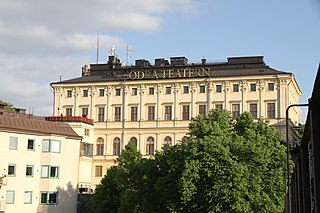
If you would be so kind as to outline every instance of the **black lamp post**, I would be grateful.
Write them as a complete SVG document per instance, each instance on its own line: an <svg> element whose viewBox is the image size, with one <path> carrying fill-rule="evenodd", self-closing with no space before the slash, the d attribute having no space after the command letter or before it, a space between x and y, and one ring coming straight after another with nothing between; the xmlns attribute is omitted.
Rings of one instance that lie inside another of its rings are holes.
<svg viewBox="0 0 320 213"><path fill-rule="evenodd" d="M289 161L290 157L289 150L290 152L289 145L289 109L292 107L302 107L309 106L309 104L291 104L293 105L289 105L286 110L286 139L287 157L287 184L288 188L287 197L287 206L286 213L291 213L291 198L290 181L290 168Z"/></svg>

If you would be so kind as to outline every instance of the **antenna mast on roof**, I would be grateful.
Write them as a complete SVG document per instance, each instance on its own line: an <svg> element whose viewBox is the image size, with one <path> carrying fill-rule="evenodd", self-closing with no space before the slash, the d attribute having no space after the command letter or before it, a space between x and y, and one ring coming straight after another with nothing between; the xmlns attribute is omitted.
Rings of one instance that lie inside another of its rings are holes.
<svg viewBox="0 0 320 213"><path fill-rule="evenodd" d="M96 62L98 65L99 51L99 36L100 38L99 33L98 31L97 36L97 55Z"/></svg>
<svg viewBox="0 0 320 213"><path fill-rule="evenodd" d="M129 45L127 43L126 48L126 66L128 66L129 62L129 53L131 50Z"/></svg>

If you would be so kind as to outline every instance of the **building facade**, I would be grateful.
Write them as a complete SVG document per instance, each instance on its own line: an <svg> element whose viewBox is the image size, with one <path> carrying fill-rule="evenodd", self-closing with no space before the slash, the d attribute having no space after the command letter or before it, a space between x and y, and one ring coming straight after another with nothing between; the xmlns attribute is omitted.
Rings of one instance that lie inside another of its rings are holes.
<svg viewBox="0 0 320 213"><path fill-rule="evenodd" d="M316 77L311 97L308 102L308 113L302 140L292 149L290 153L295 164L294 170L290 181L288 197L289 201L287 207L287 212L292 213L315 213L320 211L320 158L319 154L320 150L320 127L319 123L320 113L320 67L319 65Z"/></svg>
<svg viewBox="0 0 320 213"><path fill-rule="evenodd" d="M134 66L123 66L115 56L111 54L107 63L103 64L93 64L82 67L82 77L51 83L54 93L53 116L81 116L93 119L94 123L88 143L92 145L92 152L88 158L92 159L92 180L94 185L99 183L107 168L114 165L114 161L127 143L134 143L144 156L150 157L165 144L176 144L188 137L188 125L192 117L199 115L206 115L210 109L228 109L232 114L233 118L246 111L250 112L253 117L269 120L272 125L284 123L286 114L286 107L294 103L298 103L301 92L292 73L275 70L266 65L262 56L228 58L226 62L209 63L204 59L199 63L189 63L186 57L172 57L169 61L165 59L156 59L154 65L144 59L137 60ZM296 125L298 124L298 110L293 108L290 112L291 121ZM81 153L86 153L87 147L82 147Z"/></svg>
<svg viewBox="0 0 320 213"><path fill-rule="evenodd" d="M78 172L80 143L82 138L68 125L64 123L60 123L48 122L43 119L38 119L19 114L5 114L0 109L0 212L10 213L23 212L51 212L77 212L77 189L79 173Z"/></svg>

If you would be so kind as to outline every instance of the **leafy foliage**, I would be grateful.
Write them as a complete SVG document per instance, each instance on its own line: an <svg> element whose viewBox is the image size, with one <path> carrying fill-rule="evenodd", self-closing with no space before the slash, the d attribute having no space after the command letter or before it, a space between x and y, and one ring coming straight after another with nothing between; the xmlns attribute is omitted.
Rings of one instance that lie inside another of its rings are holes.
<svg viewBox="0 0 320 213"><path fill-rule="evenodd" d="M2 104L7 105L3 108L7 111L10 112L14 112L15 111L14 107L11 103L0 100L0 104Z"/></svg>
<svg viewBox="0 0 320 213"><path fill-rule="evenodd" d="M286 149L281 143L280 133L263 121L254 122L249 113L244 113L239 116L236 121L232 120L229 112L224 110L213 110L206 116L198 116L192 120L189 126L190 136L188 140L174 146L164 146L163 150L150 159L143 158L134 145L128 144L117 160L119 166L109 169L105 177L97 188L91 202L92 212L222 212L234 213L243 212L283 212L286 189L284 174L286 167Z"/></svg>

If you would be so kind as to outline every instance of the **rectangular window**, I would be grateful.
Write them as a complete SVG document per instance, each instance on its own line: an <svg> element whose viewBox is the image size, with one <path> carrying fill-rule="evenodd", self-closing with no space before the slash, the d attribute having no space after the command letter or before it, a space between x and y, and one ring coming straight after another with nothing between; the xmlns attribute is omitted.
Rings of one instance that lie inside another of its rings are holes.
<svg viewBox="0 0 320 213"><path fill-rule="evenodd" d="M137 94L137 88L132 88L132 96L136 96Z"/></svg>
<svg viewBox="0 0 320 213"><path fill-rule="evenodd" d="M95 166L95 177L102 177L102 166Z"/></svg>
<svg viewBox="0 0 320 213"><path fill-rule="evenodd" d="M104 96L104 91L105 93L104 89L99 89L99 96L102 97Z"/></svg>
<svg viewBox="0 0 320 213"><path fill-rule="evenodd" d="M222 91L222 85L216 85L216 93L221 93Z"/></svg>
<svg viewBox="0 0 320 213"><path fill-rule="evenodd" d="M41 192L41 196L40 201L41 204L47 204L51 205L53 204L57 204L58 192Z"/></svg>
<svg viewBox="0 0 320 213"><path fill-rule="evenodd" d="M255 119L257 119L257 104L251 104L249 105L250 109L250 112L251 116Z"/></svg>
<svg viewBox="0 0 320 213"><path fill-rule="evenodd" d="M274 91L274 83L268 83L268 90L270 91Z"/></svg>
<svg viewBox="0 0 320 213"><path fill-rule="evenodd" d="M189 92L189 86L183 86L183 92L184 94L188 94Z"/></svg>
<svg viewBox="0 0 320 213"><path fill-rule="evenodd" d="M149 87L149 95L154 95L154 87Z"/></svg>
<svg viewBox="0 0 320 213"><path fill-rule="evenodd" d="M239 92L239 84L233 84L233 92Z"/></svg>
<svg viewBox="0 0 320 213"><path fill-rule="evenodd" d="M10 137L9 148L9 149L13 150L17 150L18 142L18 137Z"/></svg>
<svg viewBox="0 0 320 213"><path fill-rule="evenodd" d="M201 93L205 93L205 85L200 85L199 88L199 92Z"/></svg>
<svg viewBox="0 0 320 213"><path fill-rule="evenodd" d="M72 90L67 90L67 97L70 98L72 97Z"/></svg>
<svg viewBox="0 0 320 213"><path fill-rule="evenodd" d="M34 141L36 140L32 139L28 139L27 150L28 150L31 151L29 150L34 150Z"/></svg>
<svg viewBox="0 0 320 213"><path fill-rule="evenodd" d="M267 118L270 119L275 119L275 103L267 103Z"/></svg>
<svg viewBox="0 0 320 213"><path fill-rule="evenodd" d="M58 178L59 176L59 167L55 166L41 166L41 178Z"/></svg>
<svg viewBox="0 0 320 213"><path fill-rule="evenodd" d="M114 95L118 96L121 96L121 89L120 88L116 88L115 92L117 93Z"/></svg>
<svg viewBox="0 0 320 213"><path fill-rule="evenodd" d="M60 153L60 141L56 140L43 140L42 143L42 152L47 152Z"/></svg>
<svg viewBox="0 0 320 213"><path fill-rule="evenodd" d="M34 169L33 165L27 165L26 168L26 176L28 177L32 177L33 175L33 167Z"/></svg>
<svg viewBox="0 0 320 213"><path fill-rule="evenodd" d="M135 107L131 107L131 121L137 121L138 119L138 107L134 106Z"/></svg>
<svg viewBox="0 0 320 213"><path fill-rule="evenodd" d="M155 119L155 106L148 106L148 121L154 121Z"/></svg>
<svg viewBox="0 0 320 213"><path fill-rule="evenodd" d="M32 191L25 191L24 196L24 203L27 204L31 204L32 202Z"/></svg>
<svg viewBox="0 0 320 213"><path fill-rule="evenodd" d="M232 115L233 119L235 119L239 116L240 112L240 104L232 104Z"/></svg>
<svg viewBox="0 0 320 213"><path fill-rule="evenodd" d="M88 97L88 90L86 89L87 90L83 90L83 97Z"/></svg>
<svg viewBox="0 0 320 213"><path fill-rule="evenodd" d="M86 117L84 118L88 117L88 108L82 108L82 117Z"/></svg>
<svg viewBox="0 0 320 213"><path fill-rule="evenodd" d="M9 164L8 167L8 176L15 176L16 174L16 164Z"/></svg>
<svg viewBox="0 0 320 213"><path fill-rule="evenodd" d="M50 152L56 153L60 153L60 141L56 140L51 140L50 143L51 141L50 146Z"/></svg>
<svg viewBox="0 0 320 213"><path fill-rule="evenodd" d="M183 120L189 120L189 105L183 105L182 108L183 106L182 119Z"/></svg>
<svg viewBox="0 0 320 213"><path fill-rule="evenodd" d="M172 106L165 106L165 120L172 120Z"/></svg>
<svg viewBox="0 0 320 213"><path fill-rule="evenodd" d="M16 191L6 191L6 204L14 204L15 192Z"/></svg>
<svg viewBox="0 0 320 213"><path fill-rule="evenodd" d="M223 109L223 105L221 104L215 104L215 109L218 110L222 110Z"/></svg>
<svg viewBox="0 0 320 213"><path fill-rule="evenodd" d="M206 105L199 105L199 114L205 116L206 114Z"/></svg>
<svg viewBox="0 0 320 213"><path fill-rule="evenodd" d="M256 91L256 84L254 83L252 84L250 84L250 91Z"/></svg>
<svg viewBox="0 0 320 213"><path fill-rule="evenodd" d="M171 94L171 87L166 87L165 94Z"/></svg>
<svg viewBox="0 0 320 213"><path fill-rule="evenodd" d="M84 131L84 135L87 136L91 135L90 134L90 130L89 129L85 129Z"/></svg>
<svg viewBox="0 0 320 213"><path fill-rule="evenodd" d="M105 114L104 116L105 112L105 108L103 107L99 107L98 110L98 122L104 122L104 120Z"/></svg>
<svg viewBox="0 0 320 213"><path fill-rule="evenodd" d="M91 157L93 154L93 144L85 143L81 142L80 147L80 155L83 156L87 156Z"/></svg>
<svg viewBox="0 0 320 213"><path fill-rule="evenodd" d="M72 116L72 108L66 108L66 116Z"/></svg>
<svg viewBox="0 0 320 213"><path fill-rule="evenodd" d="M114 120L118 122L119 121L121 121L121 107L115 107L115 109Z"/></svg>

